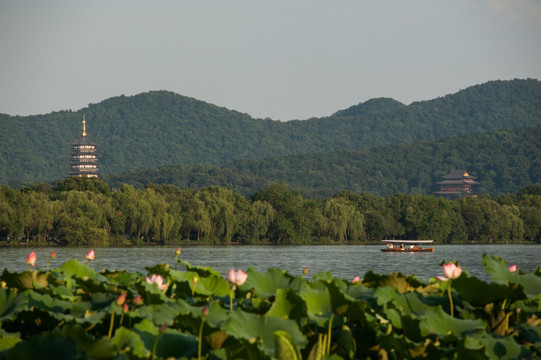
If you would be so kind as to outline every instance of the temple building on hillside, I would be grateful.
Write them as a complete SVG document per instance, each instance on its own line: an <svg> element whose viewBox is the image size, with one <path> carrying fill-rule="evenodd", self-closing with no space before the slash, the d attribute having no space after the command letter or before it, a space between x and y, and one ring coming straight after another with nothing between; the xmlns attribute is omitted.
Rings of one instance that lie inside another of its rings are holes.
<svg viewBox="0 0 541 360"><path fill-rule="evenodd" d="M454 170L448 175L443 177L443 181L437 183L440 187L440 191L436 192L437 195L444 197L449 200L454 199L461 196L470 196L474 194L474 187L479 183L473 180L477 177L470 176L466 170Z"/></svg>
<svg viewBox="0 0 541 360"><path fill-rule="evenodd" d="M97 145L87 139L85 116L83 114L83 129L81 137L79 138L77 142L70 144L71 150L70 170L68 174L70 176L97 178L99 174L97 154Z"/></svg>

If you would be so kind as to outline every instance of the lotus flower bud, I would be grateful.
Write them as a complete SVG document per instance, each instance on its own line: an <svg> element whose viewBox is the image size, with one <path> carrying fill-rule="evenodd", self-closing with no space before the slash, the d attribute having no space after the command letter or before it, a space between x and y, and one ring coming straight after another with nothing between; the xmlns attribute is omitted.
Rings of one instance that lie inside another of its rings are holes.
<svg viewBox="0 0 541 360"><path fill-rule="evenodd" d="M27 256L26 261L26 263L30 266L35 266L37 258L35 251L33 251Z"/></svg>
<svg viewBox="0 0 541 360"><path fill-rule="evenodd" d="M95 253L93 249L92 249L85 255L87 256L85 256L87 260L92 261L95 259Z"/></svg>

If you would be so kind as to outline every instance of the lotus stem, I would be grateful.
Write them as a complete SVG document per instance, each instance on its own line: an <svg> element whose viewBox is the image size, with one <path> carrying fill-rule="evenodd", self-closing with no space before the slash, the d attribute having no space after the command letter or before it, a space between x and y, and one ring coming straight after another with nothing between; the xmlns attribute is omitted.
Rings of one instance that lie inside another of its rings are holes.
<svg viewBox="0 0 541 360"><path fill-rule="evenodd" d="M116 306L112 308L114 309L113 310L111 316L110 326L108 334L108 338L110 338L112 337L112 333L114 325L114 321Z"/></svg>
<svg viewBox="0 0 541 360"><path fill-rule="evenodd" d="M333 319L335 314L333 313L330 318L329 323L327 337L327 341L326 352L324 352L328 355L330 354L331 342L331 334Z"/></svg>
<svg viewBox="0 0 541 360"><path fill-rule="evenodd" d="M156 351L158 342L161 335L160 333L156 338L156 339L153 346L152 355L152 360L154 360L156 356Z"/></svg>
<svg viewBox="0 0 541 360"><path fill-rule="evenodd" d="M450 313L451 317L454 317L454 309L451 292L451 284L452 280L449 280L448 287L448 294L450 306Z"/></svg>
<svg viewBox="0 0 541 360"><path fill-rule="evenodd" d="M233 300L234 292L234 288L232 285L230 292L230 309L232 312L233 308Z"/></svg>
<svg viewBox="0 0 541 360"><path fill-rule="evenodd" d="M198 360L201 360L202 346L202 339L203 329L205 321L205 319L203 316L202 319L199 331L199 335L198 350Z"/></svg>
<svg viewBox="0 0 541 360"><path fill-rule="evenodd" d="M125 314L123 311L122 313L119 324L121 327L123 324L123 322Z"/></svg>

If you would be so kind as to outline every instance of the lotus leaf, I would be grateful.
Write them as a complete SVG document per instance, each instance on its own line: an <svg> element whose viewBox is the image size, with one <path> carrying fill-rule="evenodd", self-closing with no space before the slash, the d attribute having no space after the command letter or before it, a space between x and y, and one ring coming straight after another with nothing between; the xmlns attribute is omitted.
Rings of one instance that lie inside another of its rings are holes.
<svg viewBox="0 0 541 360"><path fill-rule="evenodd" d="M84 329L79 325L68 325L62 328L62 336L64 337L73 339L77 345L78 350L85 353L92 359L109 359L116 356L118 352L113 342L105 336L98 338L93 338L87 335Z"/></svg>
<svg viewBox="0 0 541 360"><path fill-rule="evenodd" d="M230 319L222 325L222 329L231 335L240 339L244 339L250 342L256 341L258 347L262 350L269 356L273 356L277 351L273 334L277 331L282 330L288 333L299 347L302 348L306 345L306 338L299 329L297 323L292 320L288 320L270 316L260 316L240 311L232 311L230 315Z"/></svg>
<svg viewBox="0 0 541 360"><path fill-rule="evenodd" d="M302 360L301 354L297 345L291 335L285 331L281 330L274 332L274 335L276 353L274 354L276 359L285 360Z"/></svg>
<svg viewBox="0 0 541 360"><path fill-rule="evenodd" d="M76 344L72 339L61 337L55 334L38 334L19 342L13 347L1 353L2 359L9 360L34 360L38 359L43 360L71 359L75 359L79 358L84 359L84 354L78 352Z"/></svg>
<svg viewBox="0 0 541 360"><path fill-rule="evenodd" d="M48 284L47 277L47 273L41 273L36 270L32 271L27 271L19 274L10 272L5 268L3 274L2 272L1 280L4 281L9 288L15 288L20 290L31 289L38 287L46 287Z"/></svg>
<svg viewBox="0 0 541 360"><path fill-rule="evenodd" d="M426 316L421 321L420 326L421 334L425 336L432 334L443 336L452 334L457 337L464 333L486 328L486 324L482 321L478 319L470 320L457 319L444 312L441 307L437 307L431 312L426 314Z"/></svg>
<svg viewBox="0 0 541 360"><path fill-rule="evenodd" d="M184 315L192 312L192 307L182 300L177 300L174 302L169 302L161 304L153 304L148 306L137 308L132 315L147 319L153 322L156 326L160 326L163 324L172 324L175 318L180 315Z"/></svg>
<svg viewBox="0 0 541 360"><path fill-rule="evenodd" d="M146 349L152 350L156 341L157 341L156 352L156 356L164 358L175 357L173 358L192 357L197 354L197 347L198 339L194 336L181 333L173 329L168 329L162 334L159 333L159 328L146 319L143 319L141 322L135 325L133 331L138 334L145 345Z"/></svg>
<svg viewBox="0 0 541 360"><path fill-rule="evenodd" d="M100 282L106 282L107 278L81 263L75 259L71 259L62 265L59 270L63 273L68 277L72 277L81 279L85 280L90 279L93 283Z"/></svg>
<svg viewBox="0 0 541 360"><path fill-rule="evenodd" d="M9 349L13 347L18 343L21 341L20 336L18 333L8 333L1 329L0 330L0 358L1 356L1 352L4 350Z"/></svg>
<svg viewBox="0 0 541 360"><path fill-rule="evenodd" d="M292 289L278 289L276 293L276 297L271 307L265 316L272 316L279 317L285 319L295 319L300 325L301 319L307 314L306 304L302 298Z"/></svg>
<svg viewBox="0 0 541 360"><path fill-rule="evenodd" d="M396 287L401 294L408 291L413 291L418 288L425 285L413 276L404 276L399 272L386 275L377 274L369 270L364 276L363 281L364 284L369 287L376 288L374 287L389 286Z"/></svg>
<svg viewBox="0 0 541 360"><path fill-rule="evenodd" d="M497 337L487 332L475 332L471 334L465 334L463 338L460 342L457 348L457 353L460 358L471 358L483 356L482 358L489 359L512 359L525 358L527 351L526 349L521 349L520 345L516 343L512 337Z"/></svg>
<svg viewBox="0 0 541 360"><path fill-rule="evenodd" d="M15 294L11 289L0 288L0 326L2 321L15 318L16 317L16 313L24 308L27 301L25 295L21 294Z"/></svg>
<svg viewBox="0 0 541 360"><path fill-rule="evenodd" d="M112 341L122 353L130 353L133 357L140 358L149 358L151 354L151 351L145 347L145 343L141 339L138 333L123 327L119 327L116 331Z"/></svg>
<svg viewBox="0 0 541 360"><path fill-rule="evenodd" d="M253 289L256 295L263 298L267 298L276 294L277 289L286 289L291 287L297 289L299 285L298 279L294 284L292 282L294 278L285 271L280 269L272 268L265 272L259 272L251 267L247 270L248 277L246 281L239 289L246 290Z"/></svg>
<svg viewBox="0 0 541 360"><path fill-rule="evenodd" d="M323 327L333 313L333 310L330 292L324 283L318 282L310 285L304 285L299 292L300 297L305 301L309 318L317 323L318 325Z"/></svg>

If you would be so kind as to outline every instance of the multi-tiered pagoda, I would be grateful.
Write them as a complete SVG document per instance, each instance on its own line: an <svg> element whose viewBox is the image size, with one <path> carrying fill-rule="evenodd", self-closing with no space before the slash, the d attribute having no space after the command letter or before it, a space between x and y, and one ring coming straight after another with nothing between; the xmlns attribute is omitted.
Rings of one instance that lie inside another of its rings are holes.
<svg viewBox="0 0 541 360"><path fill-rule="evenodd" d="M97 154L97 145L87 139L85 115L83 118L83 129L81 137L79 138L77 142L70 144L71 150L70 170L68 174L70 176L86 177L97 178L99 174Z"/></svg>
<svg viewBox="0 0 541 360"><path fill-rule="evenodd" d="M448 175L443 177L443 181L437 183L440 187L440 191L436 192L436 194L444 197L447 199L452 199L456 198L460 196L468 196L474 194L474 186L480 183L474 181L477 177L470 176L466 170L454 170Z"/></svg>

